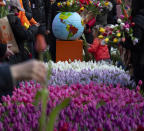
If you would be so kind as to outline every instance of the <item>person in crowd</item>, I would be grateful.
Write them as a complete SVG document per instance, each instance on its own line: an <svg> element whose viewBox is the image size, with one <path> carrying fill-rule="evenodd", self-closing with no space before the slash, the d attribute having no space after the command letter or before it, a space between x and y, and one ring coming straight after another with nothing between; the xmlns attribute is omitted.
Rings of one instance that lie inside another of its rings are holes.
<svg viewBox="0 0 144 131"><path fill-rule="evenodd" d="M94 13L89 13L86 15L85 13L86 17L87 18L83 18L85 19L85 23L86 23L84 32L87 43L92 44L94 39L93 36L92 29L94 26L96 22L96 20L93 14Z"/></svg>
<svg viewBox="0 0 144 131"><path fill-rule="evenodd" d="M10 3L10 14L7 16L13 32L17 43L20 51L18 52L20 53L16 54L15 55L10 57L8 61L9 61L10 64L15 64L21 62L22 62L29 59L29 54L25 48L24 45L25 41L34 41L35 35L37 33L38 29L35 25L31 26L27 29L25 29L25 27L21 25L21 21L20 20L16 15L20 11L24 11L24 9L22 9L18 0L11 0Z"/></svg>
<svg viewBox="0 0 144 131"><path fill-rule="evenodd" d="M97 27L93 28L93 32L94 40L93 44L91 45L90 46L88 50L88 51L94 55L95 59L97 62L102 61L110 62L110 56L108 47L105 43L103 46L102 42L103 41L98 38L99 34L99 29L102 27L99 26L95 26Z"/></svg>
<svg viewBox="0 0 144 131"><path fill-rule="evenodd" d="M50 49L49 50L53 61L55 61L56 53L56 39L53 34L52 29L52 23L53 19L57 13L57 5L55 1L56 0L30 0L31 6L32 11L34 19L39 23L40 23L39 31L38 32L38 36L40 39L44 39L43 36L45 36L45 39L47 43L50 47Z"/></svg>
<svg viewBox="0 0 144 131"><path fill-rule="evenodd" d="M107 22L107 24L116 24L117 20L117 15L116 11L117 13L116 6L116 0L108 0L112 3L113 6L112 10L108 13Z"/></svg>
<svg viewBox="0 0 144 131"><path fill-rule="evenodd" d="M27 29L31 26L34 25L38 27L41 25L35 21L32 15L32 13L29 0L19 0L21 7L22 8L26 11L19 11L19 15L18 16L20 19L23 26ZM27 49L31 55L32 58L36 57L35 56L35 47L34 49L35 45L35 42L33 41L27 41L26 44Z"/></svg>
<svg viewBox="0 0 144 131"><path fill-rule="evenodd" d="M40 26L40 25L33 17L32 11L31 8L31 4L29 0L21 0L23 1L19 0L22 2L23 7L25 10L25 14L31 25L33 25Z"/></svg>
<svg viewBox="0 0 144 131"><path fill-rule="evenodd" d="M129 37L126 37L126 41L124 45L124 46L126 49L130 49L131 51L131 62L133 69L133 73L135 81L138 82L139 80L143 80L144 82L144 1L142 0L132 0L132 20L135 24L134 28L133 26L133 30L134 38L135 36L138 40L138 43L133 42Z"/></svg>
<svg viewBox="0 0 144 131"><path fill-rule="evenodd" d="M46 77L46 69L45 65L41 62L34 60L33 60L23 63L15 65L10 66L6 64L0 64L0 99L2 95L6 95L11 93L9 92L12 92L13 88L15 82L19 80L31 80L33 79L37 81L38 82L44 82ZM39 73L40 72L42 73Z"/></svg>

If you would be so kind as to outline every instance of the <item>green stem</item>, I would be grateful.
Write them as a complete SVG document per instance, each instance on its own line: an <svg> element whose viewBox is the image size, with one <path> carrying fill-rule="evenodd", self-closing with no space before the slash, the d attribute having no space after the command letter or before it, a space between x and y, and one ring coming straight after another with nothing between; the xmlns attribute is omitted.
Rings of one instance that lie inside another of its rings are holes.
<svg viewBox="0 0 144 131"><path fill-rule="evenodd" d="M45 88L43 88L42 90L42 94L41 98L42 96L41 100L42 104L41 109L41 116L39 121L40 125L39 131L40 130L41 131L45 131L46 127L46 114L47 106L48 94L48 90Z"/></svg>

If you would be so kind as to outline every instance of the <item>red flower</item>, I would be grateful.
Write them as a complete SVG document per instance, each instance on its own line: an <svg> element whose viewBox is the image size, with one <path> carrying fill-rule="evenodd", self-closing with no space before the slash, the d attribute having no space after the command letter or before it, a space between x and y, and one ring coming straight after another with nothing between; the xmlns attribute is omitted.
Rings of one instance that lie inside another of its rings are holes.
<svg viewBox="0 0 144 131"><path fill-rule="evenodd" d="M29 53L29 58L32 58L32 53Z"/></svg>
<svg viewBox="0 0 144 131"><path fill-rule="evenodd" d="M108 33L103 33L103 37L104 35L106 38L107 34Z"/></svg>
<svg viewBox="0 0 144 131"><path fill-rule="evenodd" d="M90 0L79 0L79 2L83 4L87 4L87 6L90 2Z"/></svg>
<svg viewBox="0 0 144 131"><path fill-rule="evenodd" d="M62 128L61 127L59 131L68 131L68 127L69 127L68 123L64 123L63 127Z"/></svg>
<svg viewBox="0 0 144 131"><path fill-rule="evenodd" d="M103 129L102 128L98 128L97 131L103 131Z"/></svg>
<svg viewBox="0 0 144 131"><path fill-rule="evenodd" d="M129 18L130 22L132 20L132 16L130 16Z"/></svg>
<svg viewBox="0 0 144 131"><path fill-rule="evenodd" d="M133 21L131 24L131 27L134 27L135 25L135 23Z"/></svg>

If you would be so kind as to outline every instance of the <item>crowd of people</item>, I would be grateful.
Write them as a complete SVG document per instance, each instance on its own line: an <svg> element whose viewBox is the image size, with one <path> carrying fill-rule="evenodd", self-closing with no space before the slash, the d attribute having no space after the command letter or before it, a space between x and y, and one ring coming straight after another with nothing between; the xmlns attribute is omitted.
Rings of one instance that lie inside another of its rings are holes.
<svg viewBox="0 0 144 131"><path fill-rule="evenodd" d="M44 45L46 44L48 46L43 46L45 49L49 47L49 51L52 59L55 63L56 55L56 39L53 34L52 29L52 22L58 11L57 3L64 0L11 0L9 4L9 13L7 16L14 35L19 49L19 53L15 54L10 49L12 43L6 44L0 43L0 56L1 60L0 71L1 75L0 76L0 95L5 95L10 92L13 88L13 84L18 80L27 80L34 79L40 82L44 82L46 75L46 69L44 64L36 60L32 60L27 62L24 62L33 58L36 59L38 58L38 50L39 44ZM144 46L143 44L144 28L143 24L144 20L144 0L135 1L137 0L127 0L130 4L132 1L132 18L135 23L134 30L134 36L139 39L138 45L134 46L131 41L127 36L125 44L123 44L123 48L130 50L131 54L130 61L129 65L131 65L133 69L133 75L134 79L138 82L140 80L144 80L144 50L143 52ZM107 45L103 45L101 41L98 37L99 31L98 33L99 28L108 24L115 24L117 21L117 0L109 0L113 5L112 10L104 18L100 18L96 17L96 21L91 25L89 23L91 19L87 21L84 33L89 47L88 51L93 54L96 61L100 61L104 60L110 62L110 49ZM3 62L9 63L4 65Z"/></svg>

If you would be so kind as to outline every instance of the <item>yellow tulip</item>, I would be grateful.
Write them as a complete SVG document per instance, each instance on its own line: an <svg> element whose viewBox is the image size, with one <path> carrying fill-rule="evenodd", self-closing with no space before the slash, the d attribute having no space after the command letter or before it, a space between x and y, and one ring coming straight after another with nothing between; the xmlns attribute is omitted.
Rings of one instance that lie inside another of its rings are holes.
<svg viewBox="0 0 144 131"><path fill-rule="evenodd" d="M105 29L101 27L99 31L102 33L106 32L105 31Z"/></svg>
<svg viewBox="0 0 144 131"><path fill-rule="evenodd" d="M92 4L94 2L91 1L88 3Z"/></svg>
<svg viewBox="0 0 144 131"><path fill-rule="evenodd" d="M67 1L67 6L70 6L71 5L69 1Z"/></svg>
<svg viewBox="0 0 144 131"><path fill-rule="evenodd" d="M105 37L103 35L99 35L98 37L99 39L103 39Z"/></svg>
<svg viewBox="0 0 144 131"><path fill-rule="evenodd" d="M114 43L118 43L118 39L116 38L114 38L113 41Z"/></svg>
<svg viewBox="0 0 144 131"><path fill-rule="evenodd" d="M24 23L24 26L27 30L29 27L30 26L26 23Z"/></svg>
<svg viewBox="0 0 144 131"><path fill-rule="evenodd" d="M117 37L121 37L121 33L117 33Z"/></svg>
<svg viewBox="0 0 144 131"><path fill-rule="evenodd" d="M105 2L104 5L107 6L109 5L109 2Z"/></svg>
<svg viewBox="0 0 144 131"><path fill-rule="evenodd" d="M82 7L81 6L80 11L83 11L84 9L84 7Z"/></svg>
<svg viewBox="0 0 144 131"><path fill-rule="evenodd" d="M60 2L58 3L57 4L58 7L62 5L61 4Z"/></svg>
<svg viewBox="0 0 144 131"><path fill-rule="evenodd" d="M109 38L106 38L105 41L106 43L109 42Z"/></svg>

